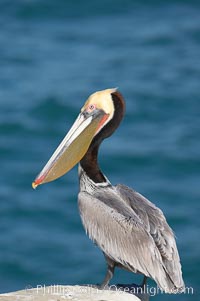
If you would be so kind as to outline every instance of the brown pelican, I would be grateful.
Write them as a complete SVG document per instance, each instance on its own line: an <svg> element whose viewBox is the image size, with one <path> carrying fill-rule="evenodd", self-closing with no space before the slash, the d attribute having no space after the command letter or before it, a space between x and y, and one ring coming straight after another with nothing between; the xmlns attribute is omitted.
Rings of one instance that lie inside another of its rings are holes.
<svg viewBox="0 0 200 301"><path fill-rule="evenodd" d="M107 286L114 273L115 266L137 273L143 274L145 279L149 277L155 280L159 287L166 292L171 293L184 290L184 283L182 277L181 266L178 252L173 232L169 226L161 210L143 196L130 188L120 184L113 187L108 179L100 170L97 159L99 147L103 139L109 137L119 125L123 117L125 109L125 104L122 95L115 89L109 89L93 93L87 100L74 124L67 134L50 159L32 184L34 189L41 184L52 181L63 175L79 162L79 168L80 190L78 197L78 201L81 218L86 231L91 239L95 242L104 253L107 264L107 272L101 287Z"/></svg>

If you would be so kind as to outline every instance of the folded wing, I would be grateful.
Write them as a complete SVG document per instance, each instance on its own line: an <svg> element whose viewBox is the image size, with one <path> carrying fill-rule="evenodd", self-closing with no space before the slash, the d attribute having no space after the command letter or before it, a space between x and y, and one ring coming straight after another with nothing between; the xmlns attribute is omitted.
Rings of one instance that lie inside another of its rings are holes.
<svg viewBox="0 0 200 301"><path fill-rule="evenodd" d="M79 192L79 208L83 224L89 236L102 250L105 254L117 263L134 272L139 272L147 276L152 278L156 281L160 288L167 292L171 292L175 288L183 284L179 279L181 274L173 269L178 267L180 271L180 264L177 250L173 234L160 210L144 198L142 201L145 205L138 204L140 195L122 185L114 187L97 189L92 195L86 192ZM149 213L144 211L150 207L152 211L149 218ZM162 229L169 232L162 234ZM164 236L170 235L169 240ZM171 275L167 274L170 269ZM146 202L150 204L146 207ZM159 230L156 230L158 226Z"/></svg>

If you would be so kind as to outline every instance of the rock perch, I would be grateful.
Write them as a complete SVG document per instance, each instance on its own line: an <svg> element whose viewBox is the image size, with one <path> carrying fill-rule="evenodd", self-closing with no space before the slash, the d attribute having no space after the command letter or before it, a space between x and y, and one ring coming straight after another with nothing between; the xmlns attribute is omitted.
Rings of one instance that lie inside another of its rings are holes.
<svg viewBox="0 0 200 301"><path fill-rule="evenodd" d="M77 285L73 286L56 285L48 286L42 286L42 285L35 288L28 287L24 290L2 294L0 294L0 301L60 301L64 300L77 301L140 301L141 299L132 294L122 291L121 291L113 286L109 289L105 290L100 290L97 288L89 286L81 286ZM144 301L149 299L143 299Z"/></svg>

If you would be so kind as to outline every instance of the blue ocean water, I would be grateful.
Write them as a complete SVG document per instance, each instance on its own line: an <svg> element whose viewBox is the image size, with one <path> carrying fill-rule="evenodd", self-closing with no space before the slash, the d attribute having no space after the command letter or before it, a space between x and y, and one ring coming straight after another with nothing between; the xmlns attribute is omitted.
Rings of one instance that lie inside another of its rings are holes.
<svg viewBox="0 0 200 301"><path fill-rule="evenodd" d="M28 286L63 284L100 283L104 276L106 265L99 249L95 247L85 234L82 227L77 207L78 180L76 168L59 180L40 187L35 192L31 187L31 183L48 159L71 125L87 97L96 90L114 87L118 87L126 100L126 116L121 126L115 134L102 144L99 158L103 171L113 184L123 183L142 193L163 210L169 223L175 232L182 263L184 279L187 287L192 287L195 294L170 296L158 295L154 300L198 300L199 290L200 245L199 240L200 221L199 217L200 207L199 169L200 165L200 30L200 1L146 1L116 0L90 1L0 0L0 164L1 168L0 199L0 293L22 289ZM129 283L142 281L140 276L117 270L112 283Z"/></svg>

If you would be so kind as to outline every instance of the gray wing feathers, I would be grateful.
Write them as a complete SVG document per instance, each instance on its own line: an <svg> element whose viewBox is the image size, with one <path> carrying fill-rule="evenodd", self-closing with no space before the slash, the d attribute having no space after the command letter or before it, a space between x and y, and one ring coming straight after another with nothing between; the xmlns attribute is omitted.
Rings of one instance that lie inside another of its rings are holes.
<svg viewBox="0 0 200 301"><path fill-rule="evenodd" d="M182 278L182 274L180 260L174 236L172 229L169 226L162 212L162 211L140 194L127 187L123 185L117 185L116 188L122 197L122 198L137 214L141 219L145 221L145 225L146 229L152 237L161 255L163 264L165 269L168 276L174 284L175 288L184 288L184 283Z"/></svg>
<svg viewBox="0 0 200 301"><path fill-rule="evenodd" d="M102 189L95 192L93 196L85 192L79 192L79 208L83 224L90 238L102 249L104 253L116 262L121 264L130 270L139 272L154 279L162 289L168 292L175 287L174 286L173 282L166 273L161 253L155 243L155 239L150 232L152 226L152 233L156 234L156 220L154 221L154 225L148 222L149 218L148 214L140 214L130 206L130 200L123 197L122 186L116 188L120 193L122 197L111 189ZM162 237L156 237L157 241L162 245ZM161 220L159 225L162 225ZM166 252L164 247L164 252Z"/></svg>

